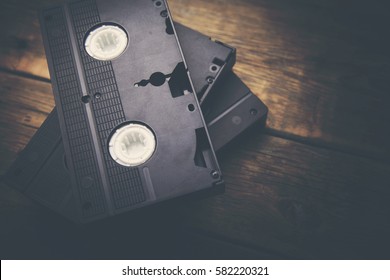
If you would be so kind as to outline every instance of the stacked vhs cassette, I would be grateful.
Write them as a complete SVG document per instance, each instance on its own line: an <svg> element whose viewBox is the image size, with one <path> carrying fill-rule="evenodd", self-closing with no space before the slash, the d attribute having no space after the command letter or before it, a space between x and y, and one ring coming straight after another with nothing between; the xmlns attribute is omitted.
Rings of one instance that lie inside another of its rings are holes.
<svg viewBox="0 0 390 280"><path fill-rule="evenodd" d="M264 124L267 116L267 108L232 71L236 56L235 49L172 21L166 1L154 0L116 0L110 1L89 0L85 1L72 1L43 10L40 15L43 38L51 76L56 107L5 175L5 181L25 194L75 222L89 222L172 199L200 193L210 194L223 191L224 183L215 153L252 126Z"/></svg>

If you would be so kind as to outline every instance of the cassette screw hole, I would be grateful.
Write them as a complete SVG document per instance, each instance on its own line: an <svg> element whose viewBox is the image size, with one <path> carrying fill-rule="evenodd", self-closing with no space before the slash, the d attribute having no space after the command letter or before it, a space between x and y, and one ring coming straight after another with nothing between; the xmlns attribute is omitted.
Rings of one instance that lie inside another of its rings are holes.
<svg viewBox="0 0 390 280"><path fill-rule="evenodd" d="M162 6L162 2L160 1L156 1L155 4L156 7L161 7Z"/></svg>
<svg viewBox="0 0 390 280"><path fill-rule="evenodd" d="M219 179L220 177L220 176L219 172L214 170L214 171L211 172L211 175L213 179Z"/></svg>
<svg viewBox="0 0 390 280"><path fill-rule="evenodd" d="M95 98L96 99L100 99L102 95L100 94L102 93L97 92L97 94L96 92L94 96Z"/></svg>
<svg viewBox="0 0 390 280"><path fill-rule="evenodd" d="M207 77L206 81L207 81L208 84L212 84L214 82L214 78L212 77Z"/></svg>
<svg viewBox="0 0 390 280"><path fill-rule="evenodd" d="M258 114L258 111L255 109L251 109L250 112L250 114L254 116Z"/></svg>
<svg viewBox="0 0 390 280"><path fill-rule="evenodd" d="M211 72L217 72L218 68L218 66L214 65L213 64L210 68Z"/></svg>
<svg viewBox="0 0 390 280"><path fill-rule="evenodd" d="M81 98L81 99L84 104L88 104L90 102L91 98L89 95L86 95Z"/></svg>
<svg viewBox="0 0 390 280"><path fill-rule="evenodd" d="M190 112L194 112L195 110L195 106L193 104L189 104L191 105L188 105L188 109Z"/></svg>
<svg viewBox="0 0 390 280"><path fill-rule="evenodd" d="M167 10L163 10L160 14L162 18L163 16L165 19L168 15L168 14Z"/></svg>

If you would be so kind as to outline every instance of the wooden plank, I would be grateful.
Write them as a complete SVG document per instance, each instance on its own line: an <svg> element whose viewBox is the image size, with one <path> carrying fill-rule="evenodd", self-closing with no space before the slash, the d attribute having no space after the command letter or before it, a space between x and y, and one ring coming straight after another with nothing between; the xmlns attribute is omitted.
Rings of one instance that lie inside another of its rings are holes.
<svg viewBox="0 0 390 280"><path fill-rule="evenodd" d="M373 258L388 257L389 244L385 241L390 231L390 223L389 219L390 207L387 201L389 196L390 167L373 161L337 152L333 152L323 149L310 147L286 140L255 134L227 152L221 158L222 166L228 185L226 195L208 200L187 209L196 222L196 226L206 228L212 232L223 232L232 239L242 240L261 248L266 248L286 255L304 258Z"/></svg>
<svg viewBox="0 0 390 280"><path fill-rule="evenodd" d="M390 73L390 60L387 54L388 44L379 44L387 26L383 11L376 5L355 5L346 9L346 3L338 1L286 1L243 1L171 0L170 5L175 19L180 22L238 48L238 60L236 70L240 76L270 108L268 125L270 134L299 139L318 145L347 150L351 152L385 160L389 159L390 127L390 114L387 109L389 86L387 79ZM41 5L54 2L49 0L19 1L4 0L0 5L1 32L6 37L0 48L0 67L8 71L19 71L45 78L49 78L36 14L34 10ZM376 20L362 22L361 18L369 17Z"/></svg>
<svg viewBox="0 0 390 280"><path fill-rule="evenodd" d="M5 186L0 187L0 225L8 224L7 231L2 232L1 242L7 241L7 248L35 248L44 245L46 257L53 250L64 252L65 256L75 257L76 247L80 246L80 256L103 256L103 251L115 259L116 247L120 258L134 245L138 254L142 248L151 254L159 254L155 249L166 250L171 244L177 254L181 254L189 232L205 234L250 248L254 251L269 252L273 255L300 258L388 258L389 246L387 240L390 230L390 207L388 203L390 175L390 166L365 158L308 146L291 141L260 134L258 130L253 132L220 154L220 160L227 184L226 194L182 205L148 210L146 214L135 214L84 227L79 233L77 226L69 224L42 208L37 206ZM1 172L10 165L20 147L26 144L34 131L30 125L19 121L18 115L34 114L38 105L29 111L28 106L18 106L18 102L11 102L17 95L4 94L8 110L14 114L0 125L1 141ZM139 225L142 220L156 225L138 228L133 235L129 225ZM143 232L158 232L164 228L160 236L151 243L152 233L141 239ZM102 241L100 233L91 239L92 232L104 232L104 240L111 240L105 245L99 245ZM39 86L48 87L44 82L33 82L40 95L45 90L38 90ZM63 244L71 244L75 252L65 248ZM23 79L19 78L18 84L23 84ZM118 230L106 232L105 228ZM165 245L156 246L165 240Z"/></svg>
<svg viewBox="0 0 390 280"><path fill-rule="evenodd" d="M124 256L132 249L141 256L169 250L173 244L177 254L184 254L178 249L188 242L202 243L188 237L188 232L198 232L247 246L260 251L270 251L278 255L311 258L388 258L389 210L388 202L389 166L371 160L318 148L314 148L269 136L255 134L223 153L221 161L228 185L226 195L191 203L184 208L180 207L115 221L111 232L105 232L106 223L88 227L80 232L79 228L62 221L5 186L1 186L1 225L8 225L1 233L2 246L17 253L23 246L34 257L37 250L43 250L45 255L70 256L78 248L76 257L114 255ZM175 19L239 47L239 60L237 70L271 108L270 129L311 140L316 139L335 147L343 147L386 160L388 156L388 135L382 132L388 130L388 117L386 104L388 57L384 55L385 45L379 45L373 53L368 43L376 45L376 33L370 34L372 26L353 25L356 14L364 18L365 12L348 10L346 19L333 3L299 1L297 7L277 1L271 4L260 1L242 1L240 8L231 1L199 1L197 5L186 5L189 1L171 1ZM48 84L2 74L0 136L1 174L18 152L27 142L53 105ZM0 8L2 33L7 35L1 45L0 61L5 70L26 71L31 74L47 78L47 72L35 16L32 12L25 13L20 7L33 8L37 2L18 1L14 4L3 1ZM148 234L148 242L137 242L144 232L158 232L165 228L160 237L148 244L155 236ZM139 225L143 218L156 225L135 230L120 224ZM101 245L102 237L95 232L104 232L106 245ZM157 247L160 241L168 245ZM161 223L169 217L167 224ZM325 20L332 13L331 20Z"/></svg>
<svg viewBox="0 0 390 280"><path fill-rule="evenodd" d="M10 165L16 157L17 153L21 151L44 121L51 110L54 106L54 99L51 90L50 84L3 73L0 73L0 95L2 98L0 105L1 116L0 121L0 133L1 137L0 154L0 174L2 174Z"/></svg>
<svg viewBox="0 0 390 280"><path fill-rule="evenodd" d="M33 127L38 129L54 106L54 99L51 88L49 83L24 78L4 73L0 73L0 82L2 86L0 88L0 94L2 98L0 105L0 109L2 113L2 117L0 120L0 124L6 124L15 123Z"/></svg>
<svg viewBox="0 0 390 280"><path fill-rule="evenodd" d="M34 8L26 6L27 4L20 1L14 3L3 1L0 5L0 31L3 37L2 44L0 45L1 57L1 67L13 70L26 72L39 76L48 76L48 70L37 18L37 14Z"/></svg>
<svg viewBox="0 0 390 280"><path fill-rule="evenodd" d="M52 110L54 106L54 98L52 93L52 89L50 83L38 81L32 79L28 79L10 74L4 73L0 73L0 82L1 84L0 93L2 97L2 103L13 104L11 105L26 107L39 112L48 112Z"/></svg>

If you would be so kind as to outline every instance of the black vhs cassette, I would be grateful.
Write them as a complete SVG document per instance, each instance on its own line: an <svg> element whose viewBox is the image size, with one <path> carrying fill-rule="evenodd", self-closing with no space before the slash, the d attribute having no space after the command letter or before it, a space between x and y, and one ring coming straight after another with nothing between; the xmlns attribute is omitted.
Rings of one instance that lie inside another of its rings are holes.
<svg viewBox="0 0 390 280"><path fill-rule="evenodd" d="M207 123L210 135L216 151L220 150L229 143L240 136L244 132L256 124L260 127L265 125L268 114L268 109L262 101L252 93L250 89L244 84L234 72L229 72L222 81L218 81L216 87L202 105L202 110Z"/></svg>
<svg viewBox="0 0 390 280"><path fill-rule="evenodd" d="M137 0L88 1L70 2L44 10L40 17L43 36L68 166L80 222L86 222L195 192L222 186L223 182L218 164L180 45L165 1Z"/></svg>
<svg viewBox="0 0 390 280"><path fill-rule="evenodd" d="M211 41L208 37L177 23L177 33L180 39L184 54L191 53L192 55L186 57L189 68L194 79L194 87L200 91L204 88L205 82L210 75L220 76L220 73L215 73L211 69L216 59L223 62L220 71L226 65L226 72L222 81L210 94L206 103L202 107L208 126L212 141L217 150L224 146L244 131L255 124L260 124L265 121L267 114L267 107L255 96L250 91L231 70L235 60L235 54L232 48L221 43ZM28 196L72 220L76 220L77 216L75 210L75 200L73 196L66 157L64 151L57 113L54 109L42 126L37 132L6 173L4 179L7 184L23 192Z"/></svg>

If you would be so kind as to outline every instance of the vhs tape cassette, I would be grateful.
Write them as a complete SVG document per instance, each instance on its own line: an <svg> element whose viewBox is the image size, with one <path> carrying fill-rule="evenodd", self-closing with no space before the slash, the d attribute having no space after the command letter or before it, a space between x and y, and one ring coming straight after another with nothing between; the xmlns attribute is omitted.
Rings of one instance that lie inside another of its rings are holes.
<svg viewBox="0 0 390 280"><path fill-rule="evenodd" d="M41 25L64 147L80 222L87 222L196 192L223 186L220 170L177 36L166 1L138 0L88 1L72 1L42 11L40 17Z"/></svg>
<svg viewBox="0 0 390 280"><path fill-rule="evenodd" d="M220 150L229 143L240 136L243 132L255 125L259 125L259 127L265 126L266 121L268 114L268 109L264 103L256 96L251 91L240 79L234 72L229 72L222 81L219 81L207 100L202 105L202 110L207 123L210 135L216 151Z"/></svg>
<svg viewBox="0 0 390 280"><path fill-rule="evenodd" d="M203 90L207 77L216 73L209 72L215 58L223 61L222 65L227 65L223 81L209 95L208 102L201 106L208 124L209 132L212 137L212 141L217 150L224 146L250 127L264 122L267 115L267 107L254 95L249 90L231 70L234 59L232 48L222 43L211 41L209 37L176 23L178 34L184 53L192 53L187 59L188 66L194 79L194 87L199 90ZM55 108L3 177L5 183L21 191L31 198L72 220L77 220L76 206L72 191L67 162L62 141L57 113Z"/></svg>
<svg viewBox="0 0 390 280"><path fill-rule="evenodd" d="M219 41L213 41L208 37L198 32L188 28L180 24L175 23L177 34L182 47L183 53L186 59L197 96L201 105L206 101L215 86L220 82L224 82L224 77L229 73L230 73L236 61L236 49Z"/></svg>

